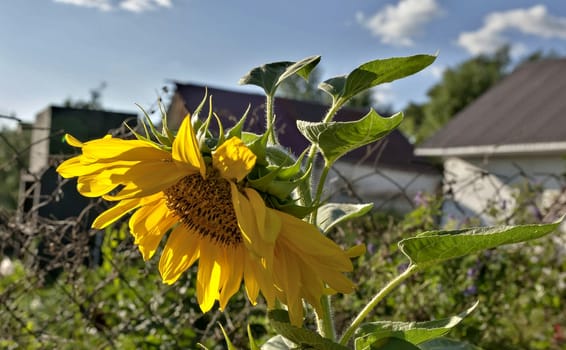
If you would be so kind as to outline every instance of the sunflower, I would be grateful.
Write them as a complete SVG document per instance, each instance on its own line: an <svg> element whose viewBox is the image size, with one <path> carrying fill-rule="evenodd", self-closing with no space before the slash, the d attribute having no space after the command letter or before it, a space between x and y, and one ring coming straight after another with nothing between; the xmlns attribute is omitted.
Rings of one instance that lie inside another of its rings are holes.
<svg viewBox="0 0 566 350"><path fill-rule="evenodd" d="M317 310L321 310L320 296L335 292L348 293L353 291L354 285L343 273L353 270L350 259L355 253L343 250L332 241L321 234L315 226L285 212L269 207L259 191L250 186L246 177L255 166L257 157L239 137L232 137L224 141L209 153L202 154L190 118L186 117L169 147L143 138L127 140L107 136L83 143L69 135L65 136L67 143L82 150L82 154L62 162L56 171L64 178L78 177L77 188L82 195L89 197L102 197L117 204L100 214L93 223L94 228L103 229L128 213L133 212L129 220L129 228L144 260L150 259L157 251L162 240L167 237L159 262L159 269L164 283L172 284L198 260L196 283L197 300L203 312L210 310L217 300L222 310L243 283L249 300L254 304L261 292L269 308L275 307L277 300L287 305L292 323L298 325L302 323L304 299Z"/></svg>

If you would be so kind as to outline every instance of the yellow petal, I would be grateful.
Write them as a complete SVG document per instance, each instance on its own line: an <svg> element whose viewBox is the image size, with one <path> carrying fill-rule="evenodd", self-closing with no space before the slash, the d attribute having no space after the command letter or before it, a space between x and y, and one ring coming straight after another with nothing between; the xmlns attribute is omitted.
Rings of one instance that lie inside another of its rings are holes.
<svg viewBox="0 0 566 350"><path fill-rule="evenodd" d="M206 174L206 167L194 132L192 127L190 115L187 115L184 119L174 140L172 147L172 155L174 160L179 162L188 164L197 169L199 169L202 176L204 178Z"/></svg>
<svg viewBox="0 0 566 350"><path fill-rule="evenodd" d="M92 227L98 229L102 229L108 226L113 223L126 214L135 208L141 205L140 199L136 198L129 200L124 200L120 202L116 205L108 209L99 215L95 220L92 225Z"/></svg>
<svg viewBox="0 0 566 350"><path fill-rule="evenodd" d="M182 178L191 174L183 171L176 167L174 163L168 162L141 162L136 165L131 167L123 174L118 174L112 177L113 181L126 185L116 195L104 197L110 200L118 200L130 198L138 198L154 194L163 190L175 184Z"/></svg>
<svg viewBox="0 0 566 350"><path fill-rule="evenodd" d="M82 147L83 145L83 143L69 134L65 134L65 141L70 145L74 147Z"/></svg>
<svg viewBox="0 0 566 350"><path fill-rule="evenodd" d="M264 201L257 191L251 188L246 188L244 189L246 196L250 202L252 208L252 212L255 217L258 229L261 236L264 241L270 243L274 243L276 240L281 229L282 221L278 215L276 215L275 210L267 208Z"/></svg>
<svg viewBox="0 0 566 350"><path fill-rule="evenodd" d="M178 280L181 274L187 270L199 257L200 251L200 239L186 229L184 225L180 224L172 231L163 250L159 263L159 269L164 283L171 284Z"/></svg>
<svg viewBox="0 0 566 350"><path fill-rule="evenodd" d="M218 248L207 240L203 240L201 243L201 254L199 262L197 277L197 300L202 311L205 312L209 311L219 297L219 290L222 283L221 278L221 268L217 261L216 257Z"/></svg>
<svg viewBox="0 0 566 350"><path fill-rule="evenodd" d="M280 231L281 221L279 217L272 215L257 192L250 189L251 200L241 193L239 191L237 187L234 183L230 182L232 199L239 227L242 234L244 243L247 249L255 255L258 259L262 258L265 259L266 268L270 269L273 261L274 239Z"/></svg>
<svg viewBox="0 0 566 350"><path fill-rule="evenodd" d="M225 249L222 255L222 260L219 262L222 268L221 273L221 278L222 284L220 290L219 302L221 311L225 308L229 300L240 288L243 276L244 265L243 260L244 262L243 247L239 247L234 249Z"/></svg>
<svg viewBox="0 0 566 350"><path fill-rule="evenodd" d="M212 157L213 163L213 167L216 168L224 179L240 181L251 171L255 164L257 158L253 152L237 137L232 137L217 148Z"/></svg>
<svg viewBox="0 0 566 350"><path fill-rule="evenodd" d="M161 149L151 142L140 140L125 140L117 138L108 137L106 138L93 140L83 144L82 150L84 163L90 163L110 160L117 161L130 161L171 160L172 158L170 153Z"/></svg>
<svg viewBox="0 0 566 350"><path fill-rule="evenodd" d="M116 188L119 184L112 181L106 176L102 176L98 174L92 175L87 175L79 177L77 181L77 189L80 194L86 197L98 197L106 194Z"/></svg>

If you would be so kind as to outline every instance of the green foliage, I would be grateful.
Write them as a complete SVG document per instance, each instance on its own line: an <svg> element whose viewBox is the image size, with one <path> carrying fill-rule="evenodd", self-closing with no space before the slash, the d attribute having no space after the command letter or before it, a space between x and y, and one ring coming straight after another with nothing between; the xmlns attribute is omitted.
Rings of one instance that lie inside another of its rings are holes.
<svg viewBox="0 0 566 350"><path fill-rule="evenodd" d="M431 136L456 114L504 77L510 61L509 56L509 48L505 47L491 56L483 55L472 58L454 67L444 71L441 81L428 90L427 94L430 100L421 105L411 103L405 111L408 121L400 128L417 142L421 141Z"/></svg>
<svg viewBox="0 0 566 350"><path fill-rule="evenodd" d="M16 209L18 201L18 194L21 171L27 169L29 165L30 129L14 129L2 128L0 131L0 207L8 209Z"/></svg>
<svg viewBox="0 0 566 350"><path fill-rule="evenodd" d="M424 269L404 282L374 310L368 321L372 322L393 323L403 320L426 323L454 314L479 300L476 310L459 325L451 329L449 336L457 340L442 338L417 345L423 349L478 349L527 349L562 349L566 343L565 334L566 316L563 311L566 298L566 259L564 238L546 236L536 241L492 249L447 261ZM408 266L407 258L400 251L397 242L437 228L436 218L442 201L431 197L425 197L423 203L406 216L398 218L376 213L339 226L332 234L338 239L359 243L361 235L367 246L368 253L356 262L354 279L360 281L355 295L344 295L335 310L337 328L341 329L353 317L352 310L357 310L380 289ZM536 222L540 219L530 204L537 193L524 191L517 197L521 200L513 219L520 222Z"/></svg>

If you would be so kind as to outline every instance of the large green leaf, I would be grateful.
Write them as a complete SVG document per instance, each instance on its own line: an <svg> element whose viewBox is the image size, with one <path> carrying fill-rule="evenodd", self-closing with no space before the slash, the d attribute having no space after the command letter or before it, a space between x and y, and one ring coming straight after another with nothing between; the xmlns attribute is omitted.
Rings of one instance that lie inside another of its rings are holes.
<svg viewBox="0 0 566 350"><path fill-rule="evenodd" d="M413 344L419 344L429 340L443 336L462 321L466 317L478 306L477 301L473 306L456 316L448 318L424 322L404 322L382 321L374 322L361 325L356 332L356 337L355 344L357 350L367 349L378 340L382 338L394 337L403 339Z"/></svg>
<svg viewBox="0 0 566 350"><path fill-rule="evenodd" d="M280 335L276 335L268 340L268 341L261 346L261 350L289 350L293 348L289 345L288 345L284 338Z"/></svg>
<svg viewBox="0 0 566 350"><path fill-rule="evenodd" d="M289 319L287 311L283 310L272 310L268 312L269 321L271 325L277 333L293 342L299 346L318 350L348 350L348 348L342 345L335 343L329 339L325 338L314 332L308 329L294 326L289 323Z"/></svg>
<svg viewBox="0 0 566 350"><path fill-rule="evenodd" d="M355 350L420 350L418 347L411 343L399 338L391 337L382 338L377 340L372 344L368 345L367 347L361 348L356 347Z"/></svg>
<svg viewBox="0 0 566 350"><path fill-rule="evenodd" d="M297 62L292 62L286 61L270 63L254 68L240 79L239 84L244 85L246 84L255 85L263 88L266 94L272 96L274 95L277 88L284 80L295 74L297 74L307 80L310 73L320 61L320 56L312 56Z"/></svg>
<svg viewBox="0 0 566 350"><path fill-rule="evenodd" d="M344 154L365 145L376 141L382 138L399 126L403 118L403 113L398 113L388 118L381 117L375 110L371 109L369 113L360 120L349 122L330 122L326 123L322 122L316 123L304 121L297 121L297 127L308 140L317 145L326 161L328 165L331 164Z"/></svg>
<svg viewBox="0 0 566 350"><path fill-rule="evenodd" d="M431 231L425 232L415 237L405 239L399 242L399 246L401 250L411 261L414 264L421 267L485 250L507 244L523 242L542 237L554 231L561 224L562 218L559 221L547 224L537 224L513 226L504 226L473 228L449 231Z"/></svg>
<svg viewBox="0 0 566 350"><path fill-rule="evenodd" d="M415 55L406 57L398 57L374 60L361 65L345 76L334 77L323 82L319 85L320 88L331 95L335 101L339 99L344 101L363 91L383 83L391 82L413 74L425 68L434 62L437 56L425 55Z"/></svg>
<svg viewBox="0 0 566 350"><path fill-rule="evenodd" d="M373 203L363 204L333 203L327 203L319 208L317 214L317 225L323 232L327 232L336 225L344 221L364 215L373 208Z"/></svg>
<svg viewBox="0 0 566 350"><path fill-rule="evenodd" d="M419 345L419 348L423 350L481 350L480 348L465 342L463 342L446 338L440 338L428 341Z"/></svg>

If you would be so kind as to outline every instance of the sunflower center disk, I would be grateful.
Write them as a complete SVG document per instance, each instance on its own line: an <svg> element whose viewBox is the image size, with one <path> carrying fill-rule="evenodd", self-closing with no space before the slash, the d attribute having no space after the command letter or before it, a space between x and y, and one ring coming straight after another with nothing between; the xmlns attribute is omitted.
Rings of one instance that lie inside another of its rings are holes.
<svg viewBox="0 0 566 350"><path fill-rule="evenodd" d="M179 182L165 190L168 208L176 213L182 223L190 230L219 244L234 245L241 243L241 235L232 202L230 184L217 174L209 173L207 179L203 179L200 174L196 174L184 177Z"/></svg>

